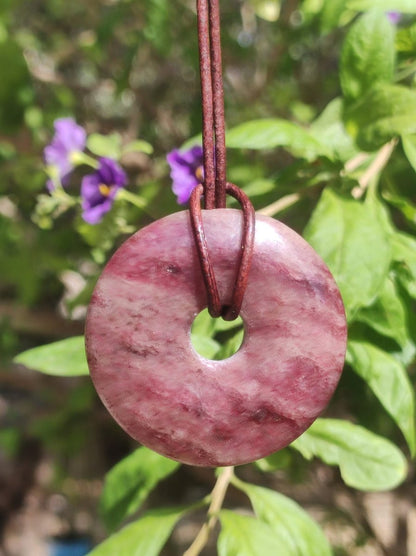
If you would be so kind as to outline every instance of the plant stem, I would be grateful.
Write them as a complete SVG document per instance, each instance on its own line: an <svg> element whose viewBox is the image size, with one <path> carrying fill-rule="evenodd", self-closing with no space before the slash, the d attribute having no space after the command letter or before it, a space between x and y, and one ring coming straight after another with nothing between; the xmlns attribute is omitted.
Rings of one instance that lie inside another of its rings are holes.
<svg viewBox="0 0 416 556"><path fill-rule="evenodd" d="M341 174L353 172L366 162L370 157L371 155L368 153L361 152L345 163L344 170L345 171Z"/></svg>
<svg viewBox="0 0 416 556"><path fill-rule="evenodd" d="M218 478L211 495L211 503L207 512L207 519L201 528L198 534L192 544L183 556L198 556L206 545L213 530L218 520L218 514L223 504L227 489L234 476L234 467L225 467L222 470Z"/></svg>
<svg viewBox="0 0 416 556"><path fill-rule="evenodd" d="M368 188L373 180L375 178L380 174L388 162L397 144L397 139L393 139L381 148L372 162L359 179L359 186L353 189L352 194L355 199L361 198L364 193Z"/></svg>
<svg viewBox="0 0 416 556"><path fill-rule="evenodd" d="M301 199L301 195L298 193L294 193L285 196L279 199L273 203L257 211L260 214L267 216L273 216L278 213L290 207L296 203Z"/></svg>
<svg viewBox="0 0 416 556"><path fill-rule="evenodd" d="M120 189L117 194L118 198L123 199L129 202L139 208L143 210L145 210L147 206L147 204L145 200L141 197L125 189Z"/></svg>
<svg viewBox="0 0 416 556"><path fill-rule="evenodd" d="M79 151L76 151L71 154L70 158L73 164L77 166L82 165L86 165L91 167L92 168L97 169L99 166L99 162L92 157L83 152Z"/></svg>

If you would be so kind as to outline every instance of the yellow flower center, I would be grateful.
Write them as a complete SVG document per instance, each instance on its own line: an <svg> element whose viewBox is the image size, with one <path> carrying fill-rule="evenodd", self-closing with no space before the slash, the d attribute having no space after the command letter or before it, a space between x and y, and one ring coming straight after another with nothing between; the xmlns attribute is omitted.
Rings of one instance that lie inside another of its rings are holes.
<svg viewBox="0 0 416 556"><path fill-rule="evenodd" d="M196 169L195 174L195 175L200 182L203 182L204 176L203 170L203 166L200 166Z"/></svg>
<svg viewBox="0 0 416 556"><path fill-rule="evenodd" d="M112 188L113 187L105 184L100 184L99 186L99 190L101 194L105 197L107 197L110 195Z"/></svg>

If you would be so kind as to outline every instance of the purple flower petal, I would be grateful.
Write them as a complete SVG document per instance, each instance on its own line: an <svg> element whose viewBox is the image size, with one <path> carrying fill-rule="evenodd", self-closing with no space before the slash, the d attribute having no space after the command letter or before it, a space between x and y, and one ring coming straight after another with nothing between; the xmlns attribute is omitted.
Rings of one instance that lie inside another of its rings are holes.
<svg viewBox="0 0 416 556"><path fill-rule="evenodd" d="M388 11L387 14L388 19L389 19L392 24L397 25L400 21L402 16L400 12L396 11Z"/></svg>
<svg viewBox="0 0 416 556"><path fill-rule="evenodd" d="M172 189L177 198L178 204L185 204L189 199L193 189L201 182L203 163L203 149L199 146L195 146L185 151L181 151L177 149L170 152L167 156L167 161L171 169Z"/></svg>
<svg viewBox="0 0 416 556"><path fill-rule="evenodd" d="M68 150L82 151L85 149L86 141L86 132L83 127L79 126L72 118L60 118L55 121L54 125L56 138L57 136L62 145Z"/></svg>
<svg viewBox="0 0 416 556"><path fill-rule="evenodd" d="M82 216L85 221L90 224L95 224L99 223L105 214L111 210L115 198L119 189L127 184L127 177L123 169L119 166L117 162L108 158L101 158L99 161L99 167L94 173L84 176L81 185L82 208L83 210Z"/></svg>
<svg viewBox="0 0 416 556"><path fill-rule="evenodd" d="M113 200L107 199L107 200L98 205L89 208L85 210L82 215L83 219L88 223L92 225L96 225L101 221L105 214L111 210L113 202Z"/></svg>
<svg viewBox="0 0 416 556"><path fill-rule="evenodd" d="M100 176L101 182L107 185L116 185L123 188L127 182L127 177L124 171L115 160L108 158L99 158L99 164L98 173Z"/></svg>
<svg viewBox="0 0 416 556"><path fill-rule="evenodd" d="M47 165L56 168L59 179L64 186L68 184L69 177L74 167L70 156L75 152L79 152L84 150L86 145L86 131L71 118L62 118L55 121L54 125L55 133L50 144L44 148L44 158ZM48 191L53 190L55 186L50 179L47 184Z"/></svg>

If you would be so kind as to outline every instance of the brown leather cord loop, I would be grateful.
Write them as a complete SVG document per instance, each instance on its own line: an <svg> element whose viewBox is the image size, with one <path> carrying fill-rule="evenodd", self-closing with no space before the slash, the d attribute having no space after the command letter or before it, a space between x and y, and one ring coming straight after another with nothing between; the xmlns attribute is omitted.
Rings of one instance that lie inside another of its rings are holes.
<svg viewBox="0 0 416 556"><path fill-rule="evenodd" d="M219 0L197 0L198 28L203 117L204 184L206 209L219 208L226 208L226 157L225 134L224 99L222 73L222 65Z"/></svg>
<svg viewBox="0 0 416 556"><path fill-rule="evenodd" d="M211 63L211 74L213 94L214 131L215 137L215 168L216 172L215 183L215 204L216 208L226 208L226 153L225 130L225 120L224 97L222 69L221 34L220 17L219 0L210 0L210 29Z"/></svg>
<svg viewBox="0 0 416 556"><path fill-rule="evenodd" d="M210 30L209 7L207 0L197 0L198 26L199 54L202 106L202 123L204 177L205 209L211 209L215 208L215 161L214 154L215 150L214 141L214 132L213 89L211 75L211 55L209 34Z"/></svg>
<svg viewBox="0 0 416 556"><path fill-rule="evenodd" d="M239 315L248 281L249 272L251 265L254 247L255 233L255 210L248 196L239 188L235 184L227 183L226 188L227 193L233 197L240 203L243 213L243 231L241 247L241 257L239 263L237 276L235 281L231 304L227 307L223 307L222 316L224 320L229 321L235 320Z"/></svg>
<svg viewBox="0 0 416 556"><path fill-rule="evenodd" d="M207 304L209 312L212 317L222 316L225 320L235 320L239 315L247 283L254 245L255 215L254 209L248 197L236 185L226 182L226 158L224 96L223 90L219 0L197 0L198 31L203 120L203 133L204 183L193 190L190 200L190 212L192 228L207 295ZM226 208L226 193L237 199L243 209L243 231L240 257L230 305L222 306L214 271L210 257L202 220L201 199L203 195L205 209Z"/></svg>
<svg viewBox="0 0 416 556"><path fill-rule="evenodd" d="M202 220L201 200L204 190L202 185L197 186L192 192L190 200L190 209L191 223L202 273L207 293L207 304L210 315L215 318L220 316L229 321L235 320L239 315L247 285L254 247L255 225L255 211L247 195L234 184L226 183L226 191L240 203L243 213L243 232L241 246L241 253L230 305L225 306L221 303L212 263L210 257Z"/></svg>
<svg viewBox="0 0 416 556"><path fill-rule="evenodd" d="M207 294L207 305L210 315L215 318L221 316L222 308L214 272L211 262L206 237L203 228L201 206L201 198L204 193L204 189L201 184L194 188L191 194L189 206L192 228L203 278Z"/></svg>

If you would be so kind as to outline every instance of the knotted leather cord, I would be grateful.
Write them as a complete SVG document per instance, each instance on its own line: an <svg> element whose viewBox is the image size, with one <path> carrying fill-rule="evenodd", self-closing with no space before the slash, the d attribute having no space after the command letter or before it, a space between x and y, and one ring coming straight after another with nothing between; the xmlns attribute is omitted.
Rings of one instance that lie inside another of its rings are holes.
<svg viewBox="0 0 416 556"><path fill-rule="evenodd" d="M204 182L193 190L190 201L190 211L192 228L202 273L207 293L207 303L209 312L212 317L222 316L225 320L235 320L239 315L248 279L254 245L255 217L254 209L247 195L235 185L226 181L226 161L224 95L223 90L219 0L197 0L198 28L203 119L203 136ZM205 209L226 208L226 193L237 199L243 210L243 229L240 258L230 305L225 306L221 303L214 271L210 258L202 220L201 199L203 195Z"/></svg>

